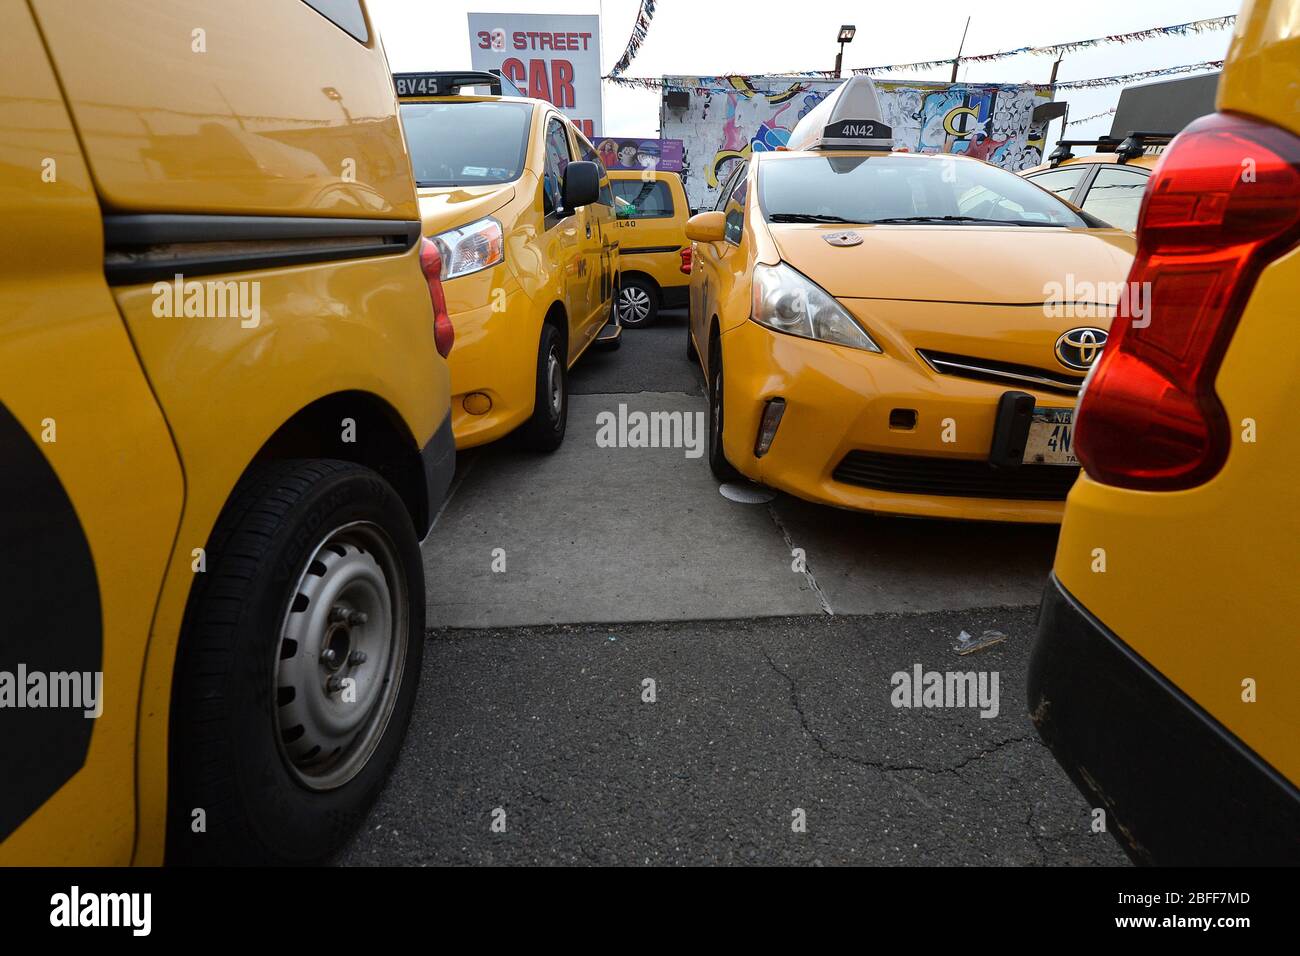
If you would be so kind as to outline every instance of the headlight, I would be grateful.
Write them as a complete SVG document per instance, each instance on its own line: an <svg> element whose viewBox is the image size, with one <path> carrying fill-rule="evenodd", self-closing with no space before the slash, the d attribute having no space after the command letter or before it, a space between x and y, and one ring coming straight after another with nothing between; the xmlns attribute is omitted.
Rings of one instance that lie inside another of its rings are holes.
<svg viewBox="0 0 1300 956"><path fill-rule="evenodd" d="M493 218L488 217L430 237L437 247L442 260L441 280L445 280L474 273L496 265L504 261L503 231L499 222Z"/></svg>
<svg viewBox="0 0 1300 956"><path fill-rule="evenodd" d="M882 352L879 347L848 312L827 292L784 263L775 266L757 265L754 269L752 319L760 324L777 331L873 352Z"/></svg>

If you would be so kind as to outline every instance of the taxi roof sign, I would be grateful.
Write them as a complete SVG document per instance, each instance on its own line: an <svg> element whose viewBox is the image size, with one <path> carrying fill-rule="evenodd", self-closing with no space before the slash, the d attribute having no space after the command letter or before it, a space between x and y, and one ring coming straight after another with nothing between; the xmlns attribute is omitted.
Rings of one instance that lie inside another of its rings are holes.
<svg viewBox="0 0 1300 956"><path fill-rule="evenodd" d="M791 150L836 149L890 150L893 143L893 129L882 121L878 94L871 77L855 76L842 83L796 125L790 136L787 146Z"/></svg>
<svg viewBox="0 0 1300 956"><path fill-rule="evenodd" d="M523 93L507 78L498 71L444 71L401 73L392 74L397 97L454 96L464 87L475 86L488 86L491 95L524 97Z"/></svg>

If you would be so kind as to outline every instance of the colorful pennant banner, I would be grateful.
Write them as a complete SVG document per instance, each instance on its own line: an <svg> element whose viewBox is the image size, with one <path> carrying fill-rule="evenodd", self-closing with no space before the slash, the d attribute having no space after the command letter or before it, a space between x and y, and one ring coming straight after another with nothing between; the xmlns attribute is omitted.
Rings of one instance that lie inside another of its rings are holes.
<svg viewBox="0 0 1300 956"><path fill-rule="evenodd" d="M623 54L611 70L607 79L615 79L621 76L630 65L644 41L655 12L655 0L642 0L630 38Z"/></svg>

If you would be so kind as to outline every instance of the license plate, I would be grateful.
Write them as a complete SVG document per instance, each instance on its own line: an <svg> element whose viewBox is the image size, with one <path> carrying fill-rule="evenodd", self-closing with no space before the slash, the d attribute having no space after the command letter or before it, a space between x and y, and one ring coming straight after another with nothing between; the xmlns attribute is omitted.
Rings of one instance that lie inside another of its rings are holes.
<svg viewBox="0 0 1300 956"><path fill-rule="evenodd" d="M1035 408L1030 427L1023 460L1027 464L1041 464L1078 466L1079 462L1073 450L1073 408Z"/></svg>

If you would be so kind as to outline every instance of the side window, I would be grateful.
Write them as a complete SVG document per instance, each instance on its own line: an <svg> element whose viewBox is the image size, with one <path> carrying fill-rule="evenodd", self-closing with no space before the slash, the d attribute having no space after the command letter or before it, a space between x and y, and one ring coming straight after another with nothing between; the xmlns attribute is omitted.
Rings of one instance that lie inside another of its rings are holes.
<svg viewBox="0 0 1300 956"><path fill-rule="evenodd" d="M719 192L719 194L712 211L723 211L728 201L731 192L735 185L737 174L746 166L742 161L732 166Z"/></svg>
<svg viewBox="0 0 1300 956"><path fill-rule="evenodd" d="M747 195L748 179L746 175L746 165L742 164L737 171L734 184L725 206L725 239L734 244L739 244L743 232L744 218L744 208Z"/></svg>
<svg viewBox="0 0 1300 956"><path fill-rule="evenodd" d="M360 42L364 44L369 42L369 34L365 18L359 0L304 0L309 6Z"/></svg>
<svg viewBox="0 0 1300 956"><path fill-rule="evenodd" d="M613 185L615 196L624 203L620 208L624 209L623 217L632 219L671 218L676 213L670 189L666 182L654 180L647 182L636 180L617 180Z"/></svg>
<svg viewBox="0 0 1300 956"><path fill-rule="evenodd" d="M561 208L563 195L562 190L563 175L572 156L568 137L563 123L557 119L552 119L548 122L545 140L545 164L542 187L543 191L544 214L550 216Z"/></svg>
<svg viewBox="0 0 1300 956"><path fill-rule="evenodd" d="M605 167L594 147L583 135L577 137L580 158L584 161L595 163L599 169L601 180L597 203L612 208L614 204L613 196Z"/></svg>
<svg viewBox="0 0 1300 956"><path fill-rule="evenodd" d="M1088 170L1088 164L1080 164L1049 170L1026 177L1031 182L1068 201Z"/></svg>
<svg viewBox="0 0 1300 956"><path fill-rule="evenodd" d="M1149 177L1144 173L1125 166L1106 166L1099 170L1086 195L1082 208L1103 221L1117 227L1131 232L1136 230L1142 197Z"/></svg>

